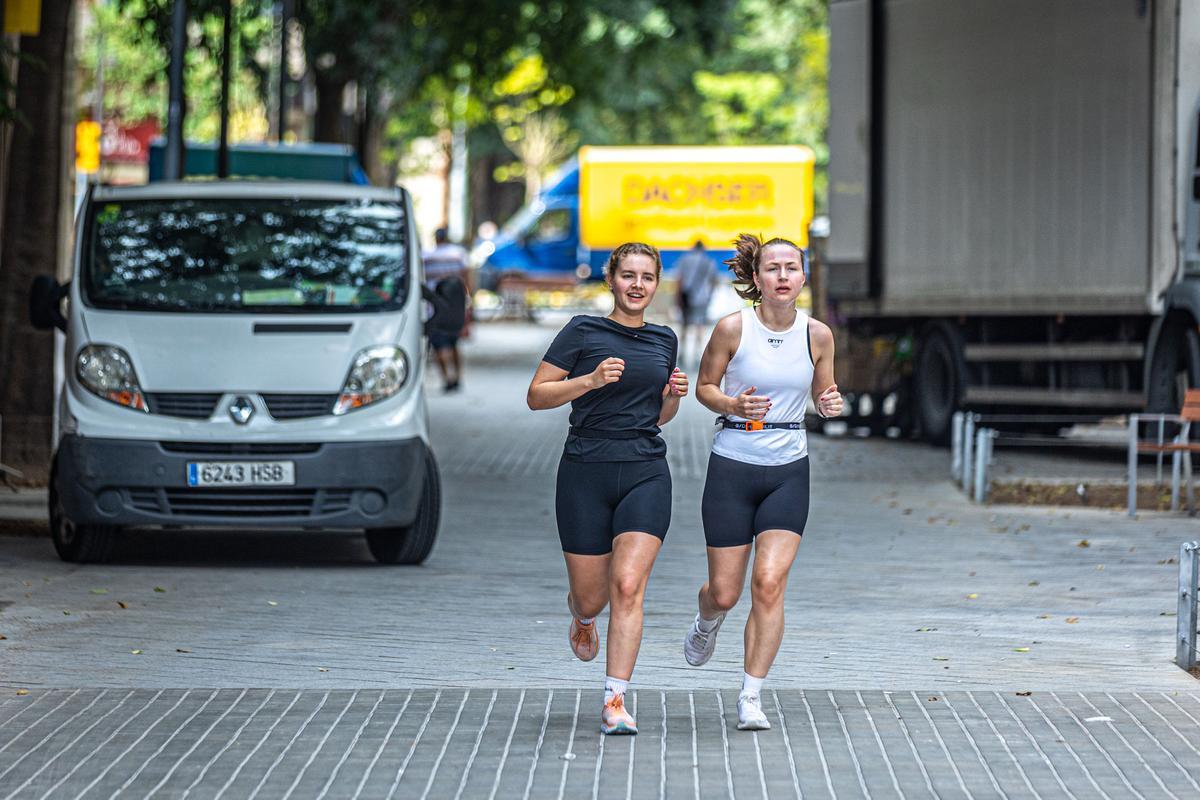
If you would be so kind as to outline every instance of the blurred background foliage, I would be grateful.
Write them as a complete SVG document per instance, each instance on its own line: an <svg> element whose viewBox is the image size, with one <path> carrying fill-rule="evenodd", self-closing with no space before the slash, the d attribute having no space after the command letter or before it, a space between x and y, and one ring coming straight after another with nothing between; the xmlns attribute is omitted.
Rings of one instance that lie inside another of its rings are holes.
<svg viewBox="0 0 1200 800"><path fill-rule="evenodd" d="M584 144L807 144L818 154L817 205L823 209L828 107L826 92L828 41L826 0L468 0L295 0L295 18L285 28L271 0L232 0L235 23L231 130L234 141L274 139L348 142L358 147L365 166L376 181L392 182L417 141L432 137L447 147L455 125L468 129L473 159L487 159L492 180L523 182L525 195L534 195L548 174ZM104 116L128 123L165 116L167 45L171 0L110 0L93 3L79 45L78 79L84 100L94 95L102 57ZM222 0L190 0L186 134L190 139L213 140L218 124ZM273 131L278 94L279 40L286 35L294 45L285 68L298 89L288 96L287 131Z"/></svg>

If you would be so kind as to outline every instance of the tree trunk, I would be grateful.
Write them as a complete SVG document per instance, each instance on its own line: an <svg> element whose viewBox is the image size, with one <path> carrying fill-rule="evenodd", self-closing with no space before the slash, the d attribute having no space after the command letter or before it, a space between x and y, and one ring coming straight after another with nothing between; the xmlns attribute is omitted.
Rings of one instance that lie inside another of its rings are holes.
<svg viewBox="0 0 1200 800"><path fill-rule="evenodd" d="M64 94L71 64L71 32L73 0L42 0L40 34L21 38L20 49L29 58L20 64L16 93L16 106L28 123L13 126L3 230L7 233L0 245L0 377L0 415L3 425L0 458L35 479L46 477L50 461L54 394L53 364L54 336L29 326L28 291L34 276L57 274L60 261L62 205L65 200L64 149L72 144L65 127Z"/></svg>
<svg viewBox="0 0 1200 800"><path fill-rule="evenodd" d="M334 72L317 70L314 73L317 102L314 118L314 141L332 143L349 143L347 133L343 108L344 93L349 80Z"/></svg>

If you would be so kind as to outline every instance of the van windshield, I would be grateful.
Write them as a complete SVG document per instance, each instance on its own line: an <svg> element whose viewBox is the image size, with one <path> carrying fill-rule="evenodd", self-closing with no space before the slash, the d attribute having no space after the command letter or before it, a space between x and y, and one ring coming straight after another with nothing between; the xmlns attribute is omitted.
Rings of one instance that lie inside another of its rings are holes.
<svg viewBox="0 0 1200 800"><path fill-rule="evenodd" d="M296 313L392 310L404 304L407 290L406 225L403 207L397 203L355 200L261 199L232 200L206 198L97 202L89 221L87 256L83 271L85 298L96 307L146 311Z"/></svg>

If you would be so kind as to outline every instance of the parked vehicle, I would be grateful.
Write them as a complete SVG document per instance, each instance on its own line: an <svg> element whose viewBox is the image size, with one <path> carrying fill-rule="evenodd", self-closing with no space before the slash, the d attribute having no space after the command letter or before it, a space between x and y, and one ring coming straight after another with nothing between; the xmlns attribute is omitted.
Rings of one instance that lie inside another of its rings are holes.
<svg viewBox="0 0 1200 800"><path fill-rule="evenodd" d="M658 246L668 273L676 260L701 240L717 259L731 255L730 241L742 230L785 236L806 246L808 225L813 213L813 152L802 146L748 147L585 147L552 178L537 199L514 215L495 240L476 249L475 260L482 264L481 283L490 288L506 278L536 283L567 284L601 277L611 249L626 241L644 241Z"/></svg>
<svg viewBox="0 0 1200 800"><path fill-rule="evenodd" d="M828 297L850 344L839 351L839 386L857 397L850 422L911 427L935 442L948 439L952 413L961 408L1028 413L1117 413L1135 410L1177 411L1185 388L1200 386L1200 172L1197 120L1200 97L1200 5L1172 0L1073 3L833 0L831 4L830 238L824 250Z"/></svg>
<svg viewBox="0 0 1200 800"><path fill-rule="evenodd" d="M104 560L115 536L124 527L218 526L364 530L372 554L383 563L419 563L429 554L437 534L440 511L439 475L429 441L423 374L422 269L411 199L405 190L279 181L170 183L124 188L93 188L85 200L77 227L73 279L65 287L46 277L35 282L31 304L35 326L60 328L66 335L63 387L49 496L53 542L64 561Z"/></svg>

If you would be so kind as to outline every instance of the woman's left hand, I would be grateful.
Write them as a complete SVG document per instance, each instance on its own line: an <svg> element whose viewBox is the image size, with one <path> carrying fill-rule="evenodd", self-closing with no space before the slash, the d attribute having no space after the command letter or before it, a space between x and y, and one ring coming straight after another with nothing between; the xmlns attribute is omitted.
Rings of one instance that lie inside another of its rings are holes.
<svg viewBox="0 0 1200 800"><path fill-rule="evenodd" d="M670 376L669 381L663 392L663 397L672 396L680 397L688 395L689 383L688 376L683 371L676 367Z"/></svg>
<svg viewBox="0 0 1200 800"><path fill-rule="evenodd" d="M827 418L831 418L840 416L843 409L843 400L842 395L838 392L836 384L833 384L820 395L817 401L818 410L820 415Z"/></svg>

